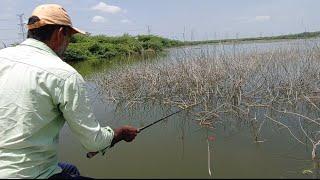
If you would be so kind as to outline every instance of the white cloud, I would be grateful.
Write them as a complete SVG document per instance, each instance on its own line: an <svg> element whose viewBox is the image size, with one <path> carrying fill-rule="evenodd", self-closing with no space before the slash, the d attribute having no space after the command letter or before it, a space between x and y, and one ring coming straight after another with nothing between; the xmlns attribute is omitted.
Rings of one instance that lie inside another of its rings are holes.
<svg viewBox="0 0 320 180"><path fill-rule="evenodd" d="M126 24L130 24L131 22L131 21L127 19L123 19L119 22Z"/></svg>
<svg viewBox="0 0 320 180"><path fill-rule="evenodd" d="M271 18L271 16L256 16L254 20L258 22L262 22L269 21Z"/></svg>
<svg viewBox="0 0 320 180"><path fill-rule="evenodd" d="M121 12L123 10L120 7L116 6L109 5L103 2L99 2L99 3L91 8L93 10L97 10L103 12L114 14Z"/></svg>
<svg viewBox="0 0 320 180"><path fill-rule="evenodd" d="M271 16L256 16L254 17L239 17L235 19L238 23L250 23L261 22L265 22L271 20Z"/></svg>
<svg viewBox="0 0 320 180"><path fill-rule="evenodd" d="M106 19L104 17L100 16L95 16L92 18L92 22L95 23L102 23L106 22Z"/></svg>

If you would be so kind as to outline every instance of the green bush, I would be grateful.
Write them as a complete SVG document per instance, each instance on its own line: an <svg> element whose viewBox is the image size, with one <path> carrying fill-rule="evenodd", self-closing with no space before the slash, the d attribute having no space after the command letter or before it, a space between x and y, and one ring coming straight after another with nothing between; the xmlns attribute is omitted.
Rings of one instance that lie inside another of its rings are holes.
<svg viewBox="0 0 320 180"><path fill-rule="evenodd" d="M100 55L104 53L103 44L101 43L94 42L96 43L92 43L89 47L88 49L91 54L94 55Z"/></svg>
<svg viewBox="0 0 320 180"><path fill-rule="evenodd" d="M83 60L92 58L96 58L109 59L118 56L129 56L135 54L141 54L145 50L150 50L158 52L162 51L164 47L165 48L175 46L182 44L182 42L168 39L157 36L151 35L147 35L131 36L127 34L122 35L124 36L114 37L110 37L102 35L93 36L87 35L76 35L71 38L69 46L65 54L65 59L74 61L75 60Z"/></svg>
<svg viewBox="0 0 320 180"><path fill-rule="evenodd" d="M91 38L91 37L87 35L77 34L73 36L72 36L70 40L70 43L81 43L90 42Z"/></svg>
<svg viewBox="0 0 320 180"><path fill-rule="evenodd" d="M160 51L164 48L162 48L163 44L161 43L162 42L155 39L151 39L151 40L144 42L143 45L144 49L151 50L149 49L156 51Z"/></svg>
<svg viewBox="0 0 320 180"><path fill-rule="evenodd" d="M88 59L89 55L88 50L87 52L85 48L81 48L77 47L81 44L70 44L68 47L67 51L65 52L64 57L67 61L79 61L83 60Z"/></svg>

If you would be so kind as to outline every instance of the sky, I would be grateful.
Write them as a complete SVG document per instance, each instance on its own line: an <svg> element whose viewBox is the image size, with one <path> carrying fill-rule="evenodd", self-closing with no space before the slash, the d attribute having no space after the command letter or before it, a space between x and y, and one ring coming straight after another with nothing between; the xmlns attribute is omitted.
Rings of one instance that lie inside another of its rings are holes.
<svg viewBox="0 0 320 180"><path fill-rule="evenodd" d="M33 10L37 5L49 3L61 4L67 11L72 19L73 25L94 35L101 34L112 36L118 36L127 33L131 35L146 34L153 34L173 39L184 40L202 40L251 37L279 35L309 31L320 31L320 0L50 0L0 0L0 47L3 43L8 44L22 41L21 29L19 25L20 21L18 14L24 14L23 19L24 24L30 16Z"/></svg>

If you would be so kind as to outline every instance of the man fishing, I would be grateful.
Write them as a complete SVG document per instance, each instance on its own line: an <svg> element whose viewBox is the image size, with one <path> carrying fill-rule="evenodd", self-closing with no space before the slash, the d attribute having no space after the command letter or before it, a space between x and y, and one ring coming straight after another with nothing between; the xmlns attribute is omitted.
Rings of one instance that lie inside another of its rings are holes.
<svg viewBox="0 0 320 180"><path fill-rule="evenodd" d="M60 59L67 47L71 36L77 33L85 33L72 26L71 20L66 11L60 5L52 4L45 4L35 8L28 22L28 39L15 47L6 48L0 51L0 129L0 178L7 178L74 178L81 179L79 172L75 166L64 163L58 163L57 153L59 133L65 122L88 152L100 152L122 140L130 142L136 137L139 129L129 126L124 126L113 130L109 127L101 127L90 108L84 81L81 75L74 69Z"/></svg>

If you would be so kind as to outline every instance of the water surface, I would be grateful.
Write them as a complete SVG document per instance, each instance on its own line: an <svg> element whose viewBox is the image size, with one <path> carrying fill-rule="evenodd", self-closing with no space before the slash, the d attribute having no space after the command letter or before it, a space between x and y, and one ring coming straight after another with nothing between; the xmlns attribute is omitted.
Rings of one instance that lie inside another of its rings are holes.
<svg viewBox="0 0 320 180"><path fill-rule="evenodd" d="M315 174L303 173L304 170L313 169L310 147L300 144L292 138L286 129L280 129L270 121L264 122L259 137L260 143L255 142L251 121L240 121L230 116L223 121L216 124L213 130L202 128L194 121L188 112L182 112L161 123L147 129L137 136L135 141L131 143L121 142L107 152L105 157L98 155L91 159L87 159L85 151L66 125L61 134L58 159L76 164L83 175L98 178L309 178L316 177ZM109 104L103 101L97 92L94 84L88 81L88 90L95 115L102 125L108 125L115 128L124 125L130 125L141 127L175 111L165 107L153 106L139 106L135 110L121 109L116 109L113 104ZM213 56L222 51L226 51L230 53L243 48L252 51L267 51L273 48L288 46L288 42L275 42L271 43L263 43L243 44L235 48L233 44L224 46L208 45L170 49L167 55L158 58L151 63L160 63L186 57L185 55L196 56L204 52ZM78 69L82 69L83 74L88 78L95 67L84 63L75 65ZM119 63L106 62L101 64L96 64L97 70L106 69L114 70ZM208 172L208 145L207 140L208 136L215 136L214 140L209 142L210 162L212 177ZM303 40L296 40L295 44L300 46ZM131 61L130 66L142 61ZM258 117L258 126L262 123Z"/></svg>

